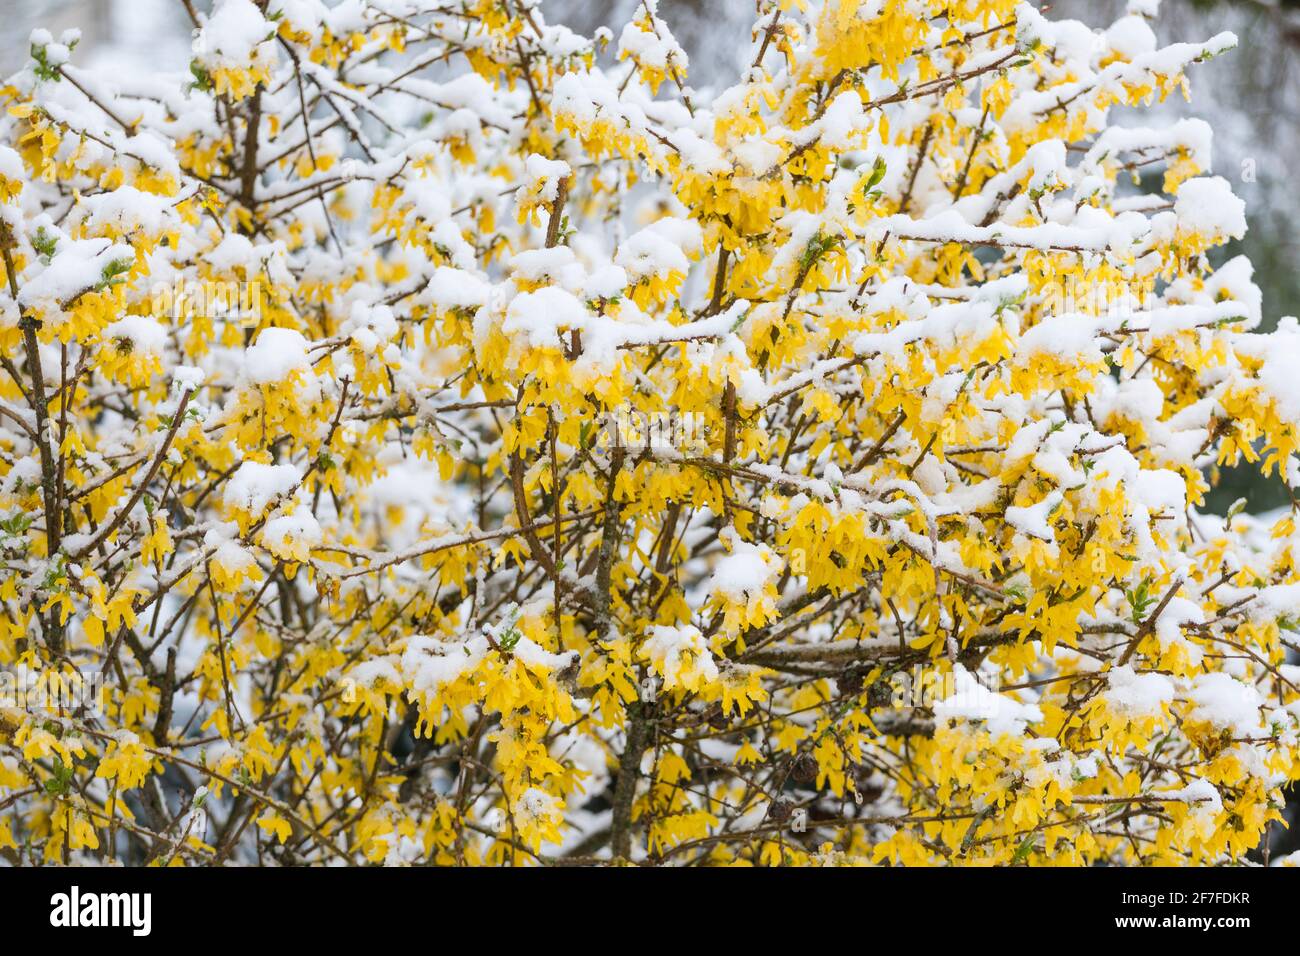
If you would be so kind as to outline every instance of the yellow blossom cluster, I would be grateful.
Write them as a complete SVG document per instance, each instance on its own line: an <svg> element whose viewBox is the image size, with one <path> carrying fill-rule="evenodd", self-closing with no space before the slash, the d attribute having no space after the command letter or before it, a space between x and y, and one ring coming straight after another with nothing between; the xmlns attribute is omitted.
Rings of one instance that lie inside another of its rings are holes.
<svg viewBox="0 0 1300 956"><path fill-rule="evenodd" d="M1300 483L1300 322L1268 322L1248 261L1221 251L1246 229L1244 205L1213 171L1207 124L1114 125L1111 112L1189 92L1186 70L1233 47L1231 34L1161 48L1141 2L1107 30L1052 20L1017 0L757 0L745 71L707 95L689 87L690 62L655 0L641 0L614 44L548 22L545 3L499 0L404 5L218 0L194 17L195 59L183 77L146 69L109 79L76 64L76 35L32 34L32 61L0 87L0 675L0 854L7 863L589 865L1208 864L1266 857L1300 766L1300 535L1293 515L1205 511L1223 466L1250 464L1291 490Z"/></svg>

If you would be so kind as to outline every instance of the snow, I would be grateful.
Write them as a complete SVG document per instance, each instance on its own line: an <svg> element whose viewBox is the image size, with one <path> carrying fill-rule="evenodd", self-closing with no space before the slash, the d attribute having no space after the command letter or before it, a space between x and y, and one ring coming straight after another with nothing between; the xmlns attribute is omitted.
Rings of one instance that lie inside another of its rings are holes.
<svg viewBox="0 0 1300 956"><path fill-rule="evenodd" d="M203 369L192 366L177 365L171 369L171 380L181 386L182 390L194 391L201 387L207 377Z"/></svg>
<svg viewBox="0 0 1300 956"><path fill-rule="evenodd" d="M1208 722L1219 728L1231 731L1234 736L1247 737L1261 736L1261 709L1263 702L1257 690L1226 673L1218 671L1196 675L1192 680L1188 695L1194 706L1187 716L1190 720Z"/></svg>
<svg viewBox="0 0 1300 956"><path fill-rule="evenodd" d="M1025 162L1029 170L1028 190L1032 193L1040 193L1055 188L1063 188L1069 185L1072 177L1066 162L1066 145L1060 140L1054 139L1037 142L1026 151Z"/></svg>
<svg viewBox="0 0 1300 956"><path fill-rule="evenodd" d="M491 287L485 280L467 271L440 265L434 272L423 298L440 310L475 309L487 303Z"/></svg>
<svg viewBox="0 0 1300 956"><path fill-rule="evenodd" d="M1242 255L1230 259L1221 266L1205 281L1204 293L1215 301L1229 300L1241 306L1249 328L1258 325L1262 318L1262 294L1259 288L1253 281L1253 265L1246 256Z"/></svg>
<svg viewBox="0 0 1300 956"><path fill-rule="evenodd" d="M1200 169L1211 170L1213 161L1212 129L1208 123L1198 118L1189 117L1180 119L1162 128L1110 126L1099 134L1080 165L1081 170L1092 170L1105 160L1114 161L1120 152L1159 151L1167 154L1181 149Z"/></svg>
<svg viewBox="0 0 1300 956"><path fill-rule="evenodd" d="M216 0L212 14L196 35L195 50L208 64L240 70L262 54L259 48L273 36L276 30L276 24L265 18L252 0Z"/></svg>
<svg viewBox="0 0 1300 956"><path fill-rule="evenodd" d="M254 515L261 515L266 507L292 492L300 480L300 471L290 464L273 465L249 461L244 461L231 477L225 488L223 499L228 508L238 509Z"/></svg>
<svg viewBox="0 0 1300 956"><path fill-rule="evenodd" d="M635 233L624 242L615 258L615 263L636 279L676 272L683 275L688 271L690 263L682 249L671 241L653 225Z"/></svg>
<svg viewBox="0 0 1300 956"><path fill-rule="evenodd" d="M8 146L0 146L0 176L15 182L21 182L25 177L25 172L20 154Z"/></svg>
<svg viewBox="0 0 1300 956"><path fill-rule="evenodd" d="M672 689L682 685L694 690L700 689L701 681L708 683L717 680L719 672L717 664L702 633L693 624L679 627L653 626L643 645L643 654L656 663L657 669L662 673L666 689Z"/></svg>
<svg viewBox="0 0 1300 956"><path fill-rule="evenodd" d="M621 111L615 95L602 83L598 82L592 74L584 71L567 73L557 79L553 88L551 105L554 112L560 116L567 116L580 123L587 124L594 122L602 112L615 116Z"/></svg>
<svg viewBox="0 0 1300 956"><path fill-rule="evenodd" d="M549 248L526 250L513 255L509 263L510 272L515 278L537 283L548 281L575 293L581 287L585 272L572 250L565 245Z"/></svg>
<svg viewBox="0 0 1300 956"><path fill-rule="evenodd" d="M531 347L560 347L559 330L580 327L586 322L588 313L585 305L571 293L561 288L548 286L533 292L521 293L510 302L502 329L506 334L522 333Z"/></svg>
<svg viewBox="0 0 1300 956"><path fill-rule="evenodd" d="M1186 480L1179 473L1166 469L1144 469L1138 472L1132 484L1132 490L1136 498L1152 513L1181 514L1186 506Z"/></svg>
<svg viewBox="0 0 1300 956"><path fill-rule="evenodd" d="M357 298L352 303L347 319L340 328L340 332L356 334L362 331L369 333L371 338L378 341L388 341L398 334L399 328L398 322L392 308L385 303L372 304Z"/></svg>
<svg viewBox="0 0 1300 956"><path fill-rule="evenodd" d="M1190 178L1179 187L1174 212L1181 226L1191 232L1210 237L1224 236L1239 239L1246 234L1245 202L1233 194L1232 188L1226 179L1218 176Z"/></svg>
<svg viewBox="0 0 1300 956"><path fill-rule="evenodd" d="M987 688L960 664L953 664L954 693L942 700L935 703L933 708L936 720L947 723L983 721L992 735L1018 735L1024 733L1027 725L1043 720L1043 714L1037 706L1020 702L1007 695L997 693Z"/></svg>
<svg viewBox="0 0 1300 956"><path fill-rule="evenodd" d="M1033 506L1011 506L1006 509L1006 519L1015 529L1028 536L1051 542L1055 540L1054 532L1049 520L1050 515L1059 505L1063 497L1063 492L1058 489Z"/></svg>
<svg viewBox="0 0 1300 956"><path fill-rule="evenodd" d="M819 121L810 127L821 146L834 151L841 151L857 147L868 124L860 95L854 91L844 91L835 96Z"/></svg>
<svg viewBox="0 0 1300 956"><path fill-rule="evenodd" d="M628 274L622 267L609 263L602 263L593 268L585 277L582 284L582 293L589 298L615 299L623 294L628 284Z"/></svg>
<svg viewBox="0 0 1300 956"><path fill-rule="evenodd" d="M323 539L323 532L317 520L307 508L298 508L292 514L276 516L268 520L262 529L262 541L272 550L281 556L286 557L296 549L313 547L320 544Z"/></svg>
<svg viewBox="0 0 1300 956"><path fill-rule="evenodd" d="M298 330L272 327L263 330L258 336L255 344L246 349L244 356L244 376L249 383L257 385L269 385L283 382L294 372L310 370L306 340Z"/></svg>
<svg viewBox="0 0 1300 956"><path fill-rule="evenodd" d="M756 176L761 176L774 169L788 150L780 144L771 142L762 135L755 133L731 145L731 152L742 169Z"/></svg>
<svg viewBox="0 0 1300 956"><path fill-rule="evenodd" d="M1195 807L1192 815L1198 819L1202 832L1208 835L1212 830L1222 806L1222 798L1217 788L1208 780L1201 778L1194 778L1186 786L1171 790L1159 791L1156 795L1163 799L1183 801Z"/></svg>
<svg viewBox="0 0 1300 956"><path fill-rule="evenodd" d="M237 541L238 527L232 522L217 525L206 532L203 539L204 546L211 551L213 561L231 574L247 570L255 566L256 562L252 554Z"/></svg>
<svg viewBox="0 0 1300 956"><path fill-rule="evenodd" d="M480 635L461 641L445 641L430 637L416 635L408 638L400 657L400 668L404 684L410 687L413 696L432 696L442 687L452 683L462 675L473 670L491 650L487 638Z"/></svg>
<svg viewBox="0 0 1300 956"><path fill-rule="evenodd" d="M537 787L530 787L522 792L512 806L512 812L516 822L522 826L527 826L539 823L544 824L561 817L564 805L556 797Z"/></svg>
<svg viewBox="0 0 1300 956"><path fill-rule="evenodd" d="M526 636L521 636L510 653L526 663L554 672L562 671L576 660L578 652L551 653ZM532 613L544 613L534 609Z"/></svg>
<svg viewBox="0 0 1300 956"><path fill-rule="evenodd" d="M218 245L206 253L205 260L216 272L231 272L237 267L252 270L259 265L257 250L248 238L235 232L228 232Z"/></svg>
<svg viewBox="0 0 1300 956"><path fill-rule="evenodd" d="M114 343L116 347L121 348L123 343L129 343L131 353L146 353L162 358L167 338L166 329L153 319L138 315L128 315L105 327L101 334L103 341Z"/></svg>
<svg viewBox="0 0 1300 956"><path fill-rule="evenodd" d="M110 228L120 235L138 231L151 236L163 232L165 228L174 228L177 218L171 210L176 201L170 197L146 193L131 186L123 185L114 190L83 198L72 220L74 225L80 225L92 233Z"/></svg>
<svg viewBox="0 0 1300 956"><path fill-rule="evenodd" d="M1051 428L1051 420L1042 419L1037 421L1024 424L1017 431L1008 443L1004 452L1004 460L1007 465L1014 465L1024 461L1034 455Z"/></svg>
<svg viewBox="0 0 1300 956"><path fill-rule="evenodd" d="M529 182L535 184L538 197L548 202L557 200L559 183L571 175L572 170L568 163L562 160L550 160L534 152L525 159L525 172Z"/></svg>
<svg viewBox="0 0 1300 956"><path fill-rule="evenodd" d="M730 554L720 559L714 569L707 586L711 592L721 594L737 602L743 602L761 593L766 585L775 582L783 567L780 557L765 545L755 545L745 541L732 529L728 528L720 536L731 550Z"/></svg>
<svg viewBox="0 0 1300 956"><path fill-rule="evenodd" d="M1131 665L1120 665L1112 669L1107 676L1109 688L1103 696L1111 710L1134 717L1160 717L1164 707L1174 701L1176 690L1173 681L1159 673L1136 673Z"/></svg>
<svg viewBox="0 0 1300 956"><path fill-rule="evenodd" d="M1112 414L1118 414L1145 423L1159 418L1165 403L1164 393L1156 381L1149 378L1130 378L1122 381L1099 401L1093 402L1102 420Z"/></svg>
<svg viewBox="0 0 1300 956"><path fill-rule="evenodd" d="M639 63L651 68L667 69L670 65L680 70L684 74L689 64L687 54L666 31L659 31L663 36L649 30L645 30L635 23L628 23L621 32L619 43L619 56L631 56ZM663 22L654 17L654 22L658 24Z"/></svg>
<svg viewBox="0 0 1300 956"><path fill-rule="evenodd" d="M1258 375L1258 381L1277 404L1279 414L1284 420L1300 426L1300 324L1294 316L1281 318L1276 331L1265 336L1255 336L1251 342L1242 342L1241 351L1257 355L1263 359Z"/></svg>
<svg viewBox="0 0 1300 956"><path fill-rule="evenodd" d="M1155 51L1157 47L1157 40L1154 32L1142 16L1130 15L1115 22L1106 32L1105 36L1112 50L1129 59Z"/></svg>
<svg viewBox="0 0 1300 956"><path fill-rule="evenodd" d="M1135 232L1137 221L1110 217L1105 211L1085 206L1074 212L1081 225L1052 222L1029 226L1016 226L999 223L987 226L970 224L956 208L950 208L926 218L916 219L906 215L881 216L870 223L870 236L881 239L891 233L900 239L943 243L956 242L974 245L988 245L1049 251L1060 249L1096 252L1127 250L1139 236Z"/></svg>
<svg viewBox="0 0 1300 956"><path fill-rule="evenodd" d="M1257 620L1273 620L1283 616L1300 617L1300 583L1267 586L1254 593L1255 597L1251 604L1251 614Z"/></svg>
<svg viewBox="0 0 1300 956"><path fill-rule="evenodd" d="M90 239L62 239L58 244L49 264L34 276L25 277L20 286L19 301L25 307L44 313L58 312L65 303L101 283L104 270L112 264L134 262L135 251L129 245L112 243L109 239L95 238Z"/></svg>

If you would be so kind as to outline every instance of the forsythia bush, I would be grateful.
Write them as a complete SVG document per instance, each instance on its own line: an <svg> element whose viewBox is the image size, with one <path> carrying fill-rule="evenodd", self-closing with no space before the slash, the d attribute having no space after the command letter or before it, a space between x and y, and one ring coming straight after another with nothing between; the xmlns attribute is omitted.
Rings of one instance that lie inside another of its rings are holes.
<svg viewBox="0 0 1300 956"><path fill-rule="evenodd" d="M1210 168L1210 128L1196 119L1144 127L1140 107L1187 90L1186 69L1235 45L1232 35L1157 49L1146 0L1104 32L1007 0L758 0L746 72L720 93L691 90L688 59L651 0L619 34L585 38L548 22L537 0L218 0L196 24L190 75L96 73L74 65L75 35L32 34L30 63L0 90L0 350L0 665L0 854L10 862L242 863L1194 864L1240 860L1276 826L1297 761L1300 535L1293 517L1198 512L1221 466L1245 460L1300 486L1300 326L1291 318L1266 334L1249 263L1214 250L1245 231L1243 204Z"/></svg>

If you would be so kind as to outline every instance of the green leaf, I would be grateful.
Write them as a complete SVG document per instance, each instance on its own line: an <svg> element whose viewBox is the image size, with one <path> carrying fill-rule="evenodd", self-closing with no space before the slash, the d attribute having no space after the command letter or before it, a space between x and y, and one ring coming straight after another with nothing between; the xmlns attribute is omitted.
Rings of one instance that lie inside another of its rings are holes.
<svg viewBox="0 0 1300 956"><path fill-rule="evenodd" d="M190 70L191 74L194 78L194 82L190 85L190 89L196 89L206 92L213 90L213 82L210 74L206 68L196 60L190 62Z"/></svg>
<svg viewBox="0 0 1300 956"><path fill-rule="evenodd" d="M49 63L46 47L34 45L31 48L31 55L36 61L34 72L38 80L58 82L62 79L58 65Z"/></svg>
<svg viewBox="0 0 1300 956"><path fill-rule="evenodd" d="M51 258L55 254L58 237L48 233L46 227L42 225L38 229L31 241L35 250L44 263L48 265Z"/></svg>
<svg viewBox="0 0 1300 956"><path fill-rule="evenodd" d="M123 258L111 261L102 268L100 281L95 289L99 291L124 281L120 277L131 269L134 262L130 259Z"/></svg>
<svg viewBox="0 0 1300 956"><path fill-rule="evenodd" d="M887 165L882 157L877 157L874 162L872 170L866 186L867 191L874 189L882 180L887 170Z"/></svg>
<svg viewBox="0 0 1300 956"><path fill-rule="evenodd" d="M1011 861L1014 864L1024 861L1034 849L1035 834L1031 834L1024 839L1017 849Z"/></svg>

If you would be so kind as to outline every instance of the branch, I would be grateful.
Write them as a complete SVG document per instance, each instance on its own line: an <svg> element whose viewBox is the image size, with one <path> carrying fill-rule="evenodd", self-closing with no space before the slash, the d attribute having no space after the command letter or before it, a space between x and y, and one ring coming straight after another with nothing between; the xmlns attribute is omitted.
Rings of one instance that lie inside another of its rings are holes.
<svg viewBox="0 0 1300 956"><path fill-rule="evenodd" d="M184 419L184 414L193 390L184 391L170 427L144 478L138 485L126 505L95 535L93 539L72 556L73 561L79 560L97 547L111 535L137 504L154 478L169 450L172 442Z"/></svg>

